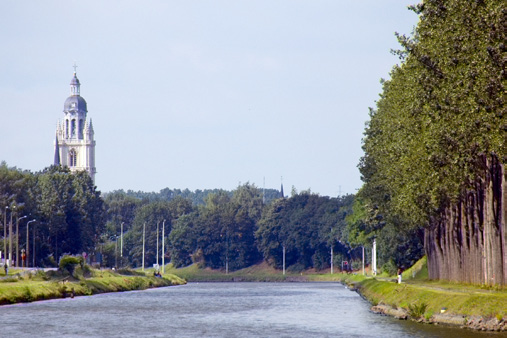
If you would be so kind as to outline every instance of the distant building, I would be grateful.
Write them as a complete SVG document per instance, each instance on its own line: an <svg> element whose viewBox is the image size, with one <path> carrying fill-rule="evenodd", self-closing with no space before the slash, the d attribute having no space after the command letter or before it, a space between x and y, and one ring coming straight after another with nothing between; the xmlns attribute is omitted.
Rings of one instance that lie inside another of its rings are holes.
<svg viewBox="0 0 507 338"><path fill-rule="evenodd" d="M94 132L91 119L87 122L87 104L83 97L80 96L80 83L76 75L76 70L74 70L73 77L70 84L70 95L66 100L64 104L64 119L57 122L54 159L54 165L68 166L72 172L85 170L89 173L94 183L96 170L95 163L95 147Z"/></svg>

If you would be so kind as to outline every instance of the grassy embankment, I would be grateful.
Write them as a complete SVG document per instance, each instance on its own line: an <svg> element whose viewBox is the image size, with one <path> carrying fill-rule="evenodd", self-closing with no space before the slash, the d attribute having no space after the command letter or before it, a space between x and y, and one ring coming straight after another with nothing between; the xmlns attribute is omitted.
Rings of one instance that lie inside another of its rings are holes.
<svg viewBox="0 0 507 338"><path fill-rule="evenodd" d="M20 270L9 271L9 276L0 280L0 305L7 304L68 297L122 291L140 290L157 287L186 284L185 280L171 274L167 274L160 278L130 271L124 271L130 275L117 273L107 270L91 270L89 276L85 277L76 272L74 276L66 276L56 272L49 272L47 273L40 271L34 275L29 273L24 273Z"/></svg>
<svg viewBox="0 0 507 338"><path fill-rule="evenodd" d="M373 305L382 304L388 305L395 309L397 308L406 310L413 319L430 320L432 316L443 312L447 315L458 315L466 317L475 316L486 318L496 318L500 320L507 317L507 289L503 287L490 287L441 281L432 281L428 279L426 260L424 257L411 268L403 273L402 284L396 284L396 276L379 276L375 278L358 275L344 275L341 281L356 289Z"/></svg>
<svg viewBox="0 0 507 338"><path fill-rule="evenodd" d="M207 268L203 269L199 268L196 264L182 268L175 269L172 264L166 265L165 272L179 276L190 282L273 282L296 281L308 281L307 278L299 273L288 273L284 276L281 271L274 268L265 263L261 263L244 269L230 272L227 274L222 270L215 270Z"/></svg>
<svg viewBox="0 0 507 338"><path fill-rule="evenodd" d="M395 308L404 309L413 316L419 316L423 319L427 319L435 314L439 314L444 307L446 314L453 314L467 316L480 316L486 318L495 317L499 319L507 316L507 288L493 288L471 285L428 280L426 261L424 257L412 267L403 273L403 284L396 284L396 277L382 274L374 278L370 276L364 276L360 273L355 274L327 273L311 271L300 273L289 272L284 276L281 271L273 268L264 263L251 267L226 274L222 270L200 269L195 265L178 269L173 268L171 264L166 266L166 272L180 276L190 282L229 282L234 281L285 282L332 281L345 283L358 290L372 305L385 304Z"/></svg>

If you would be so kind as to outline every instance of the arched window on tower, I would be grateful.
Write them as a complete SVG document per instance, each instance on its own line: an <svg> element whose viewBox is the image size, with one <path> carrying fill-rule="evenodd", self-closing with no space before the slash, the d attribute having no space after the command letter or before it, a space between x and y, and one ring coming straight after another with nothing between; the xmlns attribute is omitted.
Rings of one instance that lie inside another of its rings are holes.
<svg viewBox="0 0 507 338"><path fill-rule="evenodd" d="M76 149L71 149L69 153L69 167L73 167L77 166L77 154L75 150Z"/></svg>
<svg viewBox="0 0 507 338"><path fill-rule="evenodd" d="M71 136L73 139L76 135L76 120L74 119L72 119L71 124Z"/></svg>
<svg viewBox="0 0 507 338"><path fill-rule="evenodd" d="M81 139L83 138L83 133L84 123L83 119L81 119L79 120L78 133L78 138Z"/></svg>
<svg viewBox="0 0 507 338"><path fill-rule="evenodd" d="M69 121L67 118L65 121L65 138L69 138Z"/></svg>

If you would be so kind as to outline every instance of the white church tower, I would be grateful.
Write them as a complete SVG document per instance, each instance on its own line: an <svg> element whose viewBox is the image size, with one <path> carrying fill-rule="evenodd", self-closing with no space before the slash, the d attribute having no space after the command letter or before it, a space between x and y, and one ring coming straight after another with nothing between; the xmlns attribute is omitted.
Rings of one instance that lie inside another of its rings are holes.
<svg viewBox="0 0 507 338"><path fill-rule="evenodd" d="M66 100L64 104L64 119L58 122L56 132L54 165L68 166L72 172L85 170L89 173L94 183L96 170L95 165L95 147L94 132L91 119L87 122L87 103L80 95L80 83L76 75L76 65L74 69L73 77L70 84L70 95Z"/></svg>

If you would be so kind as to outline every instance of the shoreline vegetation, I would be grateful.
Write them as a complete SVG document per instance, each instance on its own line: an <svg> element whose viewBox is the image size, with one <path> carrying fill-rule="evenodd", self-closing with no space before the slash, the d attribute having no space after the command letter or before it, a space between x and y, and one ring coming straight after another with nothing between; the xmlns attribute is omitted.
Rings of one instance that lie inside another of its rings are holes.
<svg viewBox="0 0 507 338"><path fill-rule="evenodd" d="M53 299L100 294L103 293L142 290L152 288L186 284L186 280L171 274L165 274L162 278L132 270L124 269L118 271L87 269L87 273L83 274L77 271L72 275L66 274L59 271L27 270L14 270L0 280L0 305L14 304Z"/></svg>

